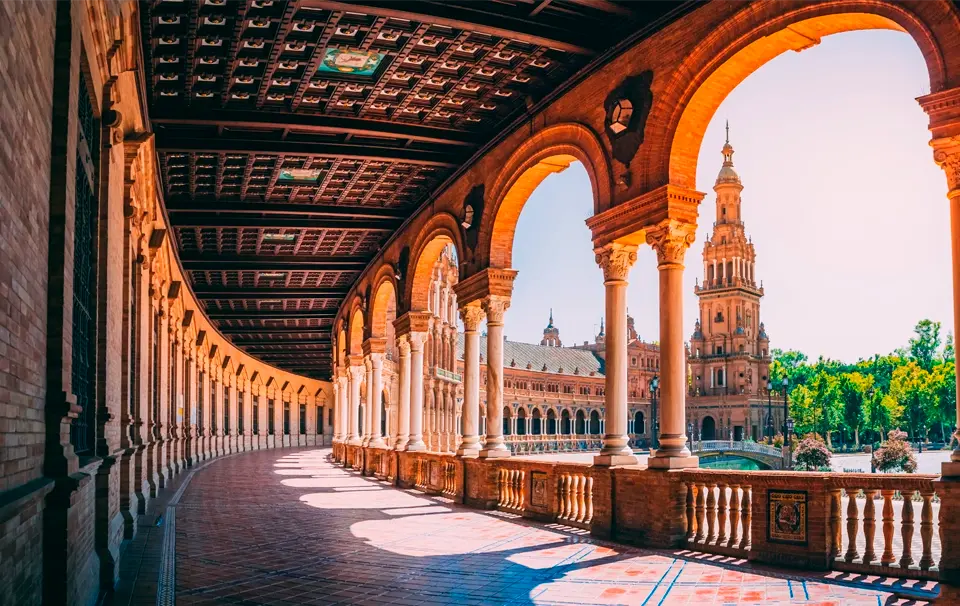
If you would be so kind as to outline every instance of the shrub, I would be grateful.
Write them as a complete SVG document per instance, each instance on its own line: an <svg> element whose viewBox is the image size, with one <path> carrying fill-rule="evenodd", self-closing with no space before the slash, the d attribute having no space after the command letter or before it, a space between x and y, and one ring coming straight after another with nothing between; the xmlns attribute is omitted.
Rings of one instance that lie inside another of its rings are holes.
<svg viewBox="0 0 960 606"><path fill-rule="evenodd" d="M808 434L799 443L796 448L794 458L796 464L796 468L802 470L821 470L825 468L829 469L831 454L825 443L817 436L813 434Z"/></svg>
<svg viewBox="0 0 960 606"><path fill-rule="evenodd" d="M913 449L906 440L906 433L898 430L891 430L888 434L888 440L882 444L880 448L873 453L873 465L878 472L899 472L914 473L917 468L917 462Z"/></svg>
<svg viewBox="0 0 960 606"><path fill-rule="evenodd" d="M782 433L777 433L773 438L773 446L778 448L782 448L784 444L784 438Z"/></svg>

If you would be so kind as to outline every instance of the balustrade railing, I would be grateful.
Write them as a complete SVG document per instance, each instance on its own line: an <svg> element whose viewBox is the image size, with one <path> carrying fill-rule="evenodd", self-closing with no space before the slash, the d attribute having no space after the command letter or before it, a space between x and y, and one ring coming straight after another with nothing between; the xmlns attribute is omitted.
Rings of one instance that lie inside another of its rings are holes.
<svg viewBox="0 0 960 606"><path fill-rule="evenodd" d="M748 477L739 473L706 473L690 472L685 475L686 497L685 501L686 541L688 546L697 550L730 555L741 555L751 548L752 501L752 487Z"/></svg>
<svg viewBox="0 0 960 606"><path fill-rule="evenodd" d="M443 476L443 484L442 493L451 496L456 496L458 492L457 471L457 464L453 461L444 461Z"/></svg>
<svg viewBox="0 0 960 606"><path fill-rule="evenodd" d="M859 572L874 571L889 575L937 579L936 563L939 559L940 543L935 528L938 506L934 484L937 476L844 474L828 478L830 499L830 545L834 568Z"/></svg>
<svg viewBox="0 0 960 606"><path fill-rule="evenodd" d="M522 511L525 503L525 479L526 475L525 471L517 469L500 469L498 475L498 507L510 510L518 510Z"/></svg>
<svg viewBox="0 0 960 606"><path fill-rule="evenodd" d="M561 472L558 478L558 509L557 516L558 520L574 525L588 528L593 517L593 478L585 472Z"/></svg>

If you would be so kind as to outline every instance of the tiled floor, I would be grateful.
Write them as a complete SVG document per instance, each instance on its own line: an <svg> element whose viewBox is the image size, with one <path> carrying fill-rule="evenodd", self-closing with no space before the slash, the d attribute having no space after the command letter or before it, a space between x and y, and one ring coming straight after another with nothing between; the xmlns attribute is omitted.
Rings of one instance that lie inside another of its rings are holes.
<svg viewBox="0 0 960 606"><path fill-rule="evenodd" d="M579 531L529 522L498 512L483 512L455 506L446 499L398 489L332 465L325 450L261 451L227 458L197 472L176 506L176 598L178 604L617 604L648 605L703 604L796 604L877 605L915 603L890 596L882 580L838 575L835 583L823 576L789 575L752 568L745 563L728 559L716 563L704 555L640 550L595 540Z"/></svg>

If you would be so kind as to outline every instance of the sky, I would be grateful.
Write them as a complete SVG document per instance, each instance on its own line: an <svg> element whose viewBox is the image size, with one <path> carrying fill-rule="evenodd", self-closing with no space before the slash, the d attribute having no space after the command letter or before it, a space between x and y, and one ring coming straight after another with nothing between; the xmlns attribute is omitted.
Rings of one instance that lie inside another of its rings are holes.
<svg viewBox="0 0 960 606"><path fill-rule="evenodd" d="M702 203L696 241L686 255L684 323L688 339L699 312L693 286L703 272L702 249L716 216L713 186L722 161L725 121L729 120L735 167L744 183L742 217L757 249L756 275L766 288L760 312L774 348L799 349L815 360L818 355L850 361L906 346L916 322L924 317L943 322L943 333L953 330L949 211L944 173L933 163L926 117L915 98L929 92L929 79L920 50L907 34L887 30L834 34L803 53L785 52L750 76L723 101L706 132L698 162L697 189L708 194ZM586 219L592 211L591 189L585 169L578 163L544 181L524 207L516 233L513 261L518 273L504 331L510 340L539 343L551 308L565 346L594 339L604 309L602 274L595 262ZM656 258L650 247L643 246L629 278L628 305L642 339L657 342L659 332Z"/></svg>

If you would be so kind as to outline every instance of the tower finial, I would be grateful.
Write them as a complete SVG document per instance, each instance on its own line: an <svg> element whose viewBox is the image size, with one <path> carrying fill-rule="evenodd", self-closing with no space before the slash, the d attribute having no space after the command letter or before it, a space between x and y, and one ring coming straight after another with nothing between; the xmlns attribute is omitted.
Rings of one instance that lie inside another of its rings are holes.
<svg viewBox="0 0 960 606"><path fill-rule="evenodd" d="M726 120L726 144L729 144L729 120Z"/></svg>
<svg viewBox="0 0 960 606"><path fill-rule="evenodd" d="M550 309L549 323L552 325L553 323L553 319L552 306Z"/></svg>

